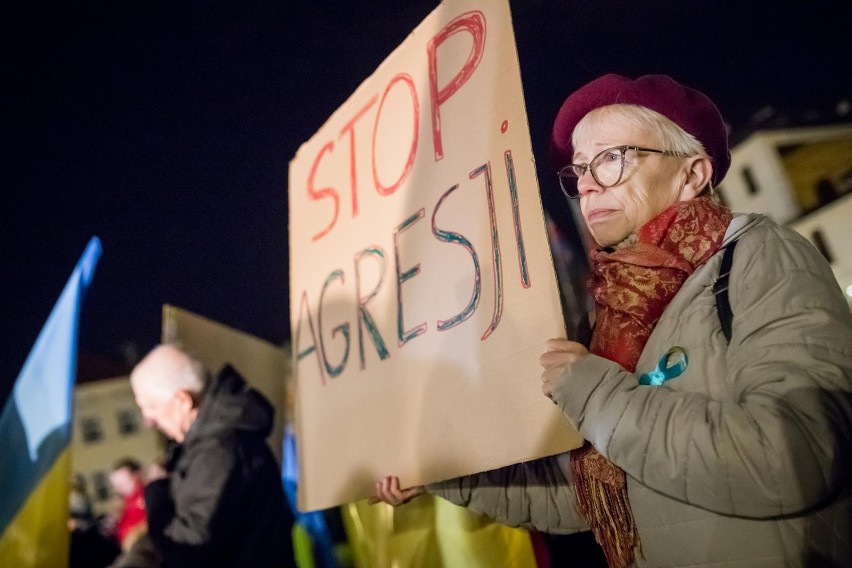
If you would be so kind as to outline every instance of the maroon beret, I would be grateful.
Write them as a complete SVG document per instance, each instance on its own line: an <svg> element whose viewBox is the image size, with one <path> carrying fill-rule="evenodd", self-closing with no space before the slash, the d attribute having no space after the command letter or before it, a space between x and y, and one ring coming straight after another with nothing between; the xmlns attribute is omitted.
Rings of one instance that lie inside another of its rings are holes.
<svg viewBox="0 0 852 568"><path fill-rule="evenodd" d="M595 109L612 104L631 104L643 106L664 115L702 143L713 164L713 185L718 186L730 166L731 159L728 143L727 129L719 110L707 96L700 92L682 85L665 75L646 75L634 80L615 74L608 74L592 81L570 95L559 110L553 126L551 145L552 156L556 164L563 165L571 163L574 153L571 140L572 134L577 124L586 114Z"/></svg>

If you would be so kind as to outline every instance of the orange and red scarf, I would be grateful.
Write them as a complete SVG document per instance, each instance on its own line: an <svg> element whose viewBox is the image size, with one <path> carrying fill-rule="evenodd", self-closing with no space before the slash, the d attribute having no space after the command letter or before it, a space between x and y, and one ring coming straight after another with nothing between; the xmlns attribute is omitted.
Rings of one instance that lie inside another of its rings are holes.
<svg viewBox="0 0 852 568"><path fill-rule="evenodd" d="M616 362L632 373L657 321L687 278L719 249L732 216L729 210L706 197L675 204L640 228L633 243L608 251L601 249L591 251L592 271L589 281L589 289L596 305L596 323L590 347L590 352ZM640 540L628 499L625 473L587 443L582 448L571 452L571 469L578 510L589 524L611 568L624 568L633 564Z"/></svg>

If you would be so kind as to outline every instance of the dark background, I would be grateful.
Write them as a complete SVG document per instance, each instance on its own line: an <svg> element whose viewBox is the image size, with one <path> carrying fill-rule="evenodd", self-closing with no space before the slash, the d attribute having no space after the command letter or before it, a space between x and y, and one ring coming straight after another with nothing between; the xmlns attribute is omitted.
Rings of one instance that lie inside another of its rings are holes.
<svg viewBox="0 0 852 568"><path fill-rule="evenodd" d="M86 379L121 374L159 340L162 303L170 303L277 343L289 338L287 219L287 168L296 151L438 3L434 1L191 1L122 0L118 2L4 2L0 16L3 138L0 185L0 282L0 402L4 401L35 339L90 236L100 236L105 249L84 307L80 338L80 377ZM534 149L538 158L545 207L561 226L570 227L567 211L546 162L547 132L560 103L571 90L608 71L635 76L656 72L667 73L713 97L731 125L733 141L741 140L754 128L847 120L852 86L852 4L848 1L577 1L511 1Z"/></svg>

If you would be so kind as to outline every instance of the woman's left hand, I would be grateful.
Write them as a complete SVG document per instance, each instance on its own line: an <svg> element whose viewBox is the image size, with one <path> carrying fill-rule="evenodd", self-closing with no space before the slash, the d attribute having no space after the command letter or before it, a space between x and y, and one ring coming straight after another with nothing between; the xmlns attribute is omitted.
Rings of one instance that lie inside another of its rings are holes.
<svg viewBox="0 0 852 568"><path fill-rule="evenodd" d="M395 476L385 476L375 484L375 493L369 500L369 504L375 504L380 502L384 502L395 507L402 505L414 498L425 493L425 486L417 486L401 489L399 478Z"/></svg>
<svg viewBox="0 0 852 568"><path fill-rule="evenodd" d="M549 339L545 345L545 351L540 357L540 363L544 370L541 375L543 384L542 391L551 400L555 391L559 385L560 379L568 367L581 358L589 354L587 348L582 344L564 339Z"/></svg>

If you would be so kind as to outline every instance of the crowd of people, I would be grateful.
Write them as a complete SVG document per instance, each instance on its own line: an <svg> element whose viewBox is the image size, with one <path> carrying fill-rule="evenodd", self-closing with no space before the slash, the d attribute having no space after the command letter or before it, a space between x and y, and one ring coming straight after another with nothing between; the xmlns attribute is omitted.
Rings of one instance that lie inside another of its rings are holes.
<svg viewBox="0 0 852 568"><path fill-rule="evenodd" d="M115 494L124 500L111 533L121 552L110 565L114 568L173 568L195 566L259 567L295 566L291 537L293 513L286 503L279 466L266 441L273 426L274 408L259 392L249 387L235 369L228 365L213 377L201 363L174 345L160 345L147 355L131 372L131 386L145 422L159 429L172 443L164 464L151 464L144 476L139 463L128 459L118 463L109 477Z"/></svg>
<svg viewBox="0 0 852 568"><path fill-rule="evenodd" d="M126 457L117 461L109 475L112 499L108 501L107 511L95 516L91 497L86 488L85 478L77 473L72 480L69 496L71 543L70 568L155 568L160 565L158 555L151 545L147 535L147 517L144 497L145 477L141 464L133 458Z"/></svg>
<svg viewBox="0 0 852 568"><path fill-rule="evenodd" d="M761 215L732 213L714 193L731 164L726 126L715 104L706 95L659 74L632 79L606 74L568 96L553 124L552 146L558 182L567 199L578 200L587 231L596 244L589 254L591 271L587 289L595 305L584 325L589 341L554 338L541 347L541 390L583 436L585 445L564 454L424 486L403 487L393 474L377 481L375 499L398 507L427 492L510 525L553 534L585 534L588 538L574 541L575 557L610 566L852 567L852 315L827 262L805 238ZM140 465L128 459L118 464L109 479L124 503L113 532L121 552L115 566L287 566L295 563L290 532L294 518L286 503L280 469L266 443L273 421L273 407L229 365L213 377L198 361L174 345L160 345L134 367L130 382L143 416L174 442L170 456L143 477Z"/></svg>

